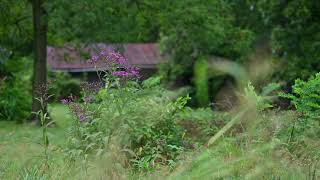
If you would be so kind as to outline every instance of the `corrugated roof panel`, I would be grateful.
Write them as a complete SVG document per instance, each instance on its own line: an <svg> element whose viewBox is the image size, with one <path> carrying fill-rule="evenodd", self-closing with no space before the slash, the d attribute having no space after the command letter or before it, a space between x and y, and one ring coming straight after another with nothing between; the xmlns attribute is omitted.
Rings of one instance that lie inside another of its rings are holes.
<svg viewBox="0 0 320 180"><path fill-rule="evenodd" d="M80 47L76 47L70 44L63 47L48 47L47 59L50 70L72 71L76 72L77 71L93 71L95 67L93 65L86 63L87 58L88 58L102 49L106 49L110 51L114 49L124 49L123 55L128 59L129 63L138 67L143 68L154 68L160 61L162 59L159 51L154 43L140 44L109 44L97 43L99 44L80 45ZM97 69L102 69L106 67L106 64L101 61L97 63Z"/></svg>

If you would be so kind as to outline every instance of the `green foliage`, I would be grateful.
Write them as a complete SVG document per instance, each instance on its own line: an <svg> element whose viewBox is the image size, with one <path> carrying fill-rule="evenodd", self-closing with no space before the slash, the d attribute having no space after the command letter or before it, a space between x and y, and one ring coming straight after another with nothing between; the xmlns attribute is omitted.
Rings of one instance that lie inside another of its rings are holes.
<svg viewBox="0 0 320 180"><path fill-rule="evenodd" d="M262 93L256 93L252 85L248 84L243 96L244 100L239 112L235 114L231 121L226 124L220 131L215 134L213 144L209 142L212 146L201 153L198 157L189 159L183 162L190 164L182 166L176 174L171 179L254 179L262 177L269 179L275 178L296 179L306 178L310 179L318 177L319 173L316 169L319 165L319 154L317 150L319 143L314 140L319 138L316 133L306 136L298 141L288 141L291 132L289 132L292 121L297 119L297 117L287 112L263 111L258 107L265 107L263 102L267 98L262 94L267 94L273 89L279 88L274 84L267 86ZM236 134L226 134L232 129L237 130ZM279 136L280 132L286 132L286 137ZM301 170L305 168L310 170L308 171Z"/></svg>
<svg viewBox="0 0 320 180"><path fill-rule="evenodd" d="M50 125L54 123L54 121L50 121L50 118L47 112L46 113L47 107L47 102L49 97L51 96L46 93L41 95L42 97L35 99L38 100L41 106L41 109L37 112L32 112L36 114L36 115L40 120L40 124L42 128L42 135L41 144L43 147L43 166L41 170L44 172L48 170L49 168L49 145L48 128Z"/></svg>
<svg viewBox="0 0 320 180"><path fill-rule="evenodd" d="M208 65L205 59L204 58L200 58L195 62L194 69L194 84L196 91L196 97L197 105L201 107L205 107L209 106L209 102L208 77Z"/></svg>
<svg viewBox="0 0 320 180"><path fill-rule="evenodd" d="M235 17L237 26L238 26L249 29L254 32L256 36L259 36L257 38L265 33L269 31L269 29L262 19L263 15L262 15L257 7L261 0L242 0L234 1L230 0L229 2L231 3L232 7L232 11L236 14Z"/></svg>
<svg viewBox="0 0 320 180"><path fill-rule="evenodd" d="M243 96L246 102L246 104L251 105L254 107L256 107L258 111L262 111L268 108L269 108L273 107L267 95L277 88L279 88L280 87L275 84L270 84L264 88L264 91L260 94L262 95L258 95L250 81L247 86L244 90L244 94Z"/></svg>
<svg viewBox="0 0 320 180"><path fill-rule="evenodd" d="M189 98L180 97L174 101L166 96L165 90L159 86L160 78L155 77L144 81L141 86L134 82L127 82L126 86L113 87L118 83L107 82L106 87L99 92L96 97L99 104L94 103L81 105L85 110L91 114L85 122L80 122L76 119L70 135L69 147L67 151L69 157L84 157L84 159L94 152L94 154L99 155L109 151L114 143L127 154L132 166L140 171L145 170L149 170L166 165L174 166L174 164L180 154L184 149L183 129L178 125L175 117L177 113L183 109Z"/></svg>
<svg viewBox="0 0 320 180"><path fill-rule="evenodd" d="M308 81L304 81L299 79L296 80L294 85L293 86L293 94L279 94L283 97L289 98L295 107L298 112L301 113L303 118L309 126L314 121L319 121L320 113L320 73L318 73L313 77L311 77Z"/></svg>
<svg viewBox="0 0 320 180"><path fill-rule="evenodd" d="M175 164L178 157L185 149L183 141L183 136L184 132L182 128L178 125L174 116L176 112L183 108L186 103L187 99L185 98L179 98L174 102L168 103L161 109L160 116L162 116L162 119L156 119L154 116L152 122L145 121L143 122L132 121L130 122L132 129L129 130L130 135L131 147L136 156L132 161L135 168L139 170L149 170L160 166L167 165L170 167L174 167ZM147 117L147 119L151 119L151 117ZM144 167L140 165L145 164Z"/></svg>
<svg viewBox="0 0 320 180"><path fill-rule="evenodd" d="M213 111L209 108L200 108L194 109L190 108L186 108L178 114L178 118L180 119L180 124L187 130L187 134L191 137L196 141L204 143L208 140L208 137L213 136L226 122L230 120L229 114L224 112L221 112Z"/></svg>
<svg viewBox="0 0 320 180"><path fill-rule="evenodd" d="M175 63L172 61L166 61L159 63L158 66L159 71L158 72L159 76L163 77L163 83L169 86L172 85L174 85L176 80L178 79L181 80L181 76L179 75L183 74L184 71L183 66L180 65Z"/></svg>
<svg viewBox="0 0 320 180"><path fill-rule="evenodd" d="M142 84L143 88L149 89L152 88L156 87L162 84L161 83L162 78L159 76L153 76L155 77L151 77L143 81Z"/></svg>
<svg viewBox="0 0 320 180"><path fill-rule="evenodd" d="M28 55L27 53L30 52L32 45L32 16L31 5L28 0L20 0L14 1L6 0L2 0L0 3L0 48L3 47L7 48L10 51L14 51L14 53L20 52L25 53L24 55Z"/></svg>
<svg viewBox="0 0 320 180"><path fill-rule="evenodd" d="M49 87L50 85L49 94L53 94L53 99L54 101L58 101L62 99L62 98L66 98L72 94L73 95L77 97L80 97L80 90L81 92L80 84L80 80L76 79L72 79L72 78L70 75L70 74L59 72L49 73L49 80L50 82Z"/></svg>
<svg viewBox="0 0 320 180"><path fill-rule="evenodd" d="M161 76L148 79L140 84L134 81L114 79L107 79L105 86L98 94L84 92L82 98L69 104L70 110L77 111L71 120L62 106L50 113L53 118L64 121L55 128L41 129L27 125L17 126L10 122L0 122L0 162L0 179L16 179L20 171L20 179L163 179L305 179L319 179L319 155L320 72L308 81L303 81L319 70L319 26L320 1L300 0L285 1L273 0L244 0L236 1L208 0L163 1L155 0L69 0L46 1L45 7L49 18L48 43L58 45L68 42L151 42L160 41L161 49L174 59L161 65ZM260 91L248 82L249 77L241 66L230 63L213 63L215 69L231 74L242 89L240 105L229 112L214 112L208 108L191 109L185 107L189 97L181 96L182 91L171 92L162 88L161 83L165 80L181 79L188 84L193 74L199 105L208 106L208 64L199 57L221 56L235 60L245 56L250 48L255 37L267 35L270 31L273 53L279 57L281 68L275 76L290 82L297 77L301 78L293 87L293 94L282 94L281 96L291 99L298 113L271 109L275 91L279 88L278 84L271 83ZM31 2L26 0L1 0L0 8L0 119L21 121L28 115L31 106L29 65L19 56L31 52L32 33ZM51 78L56 80L52 85L52 93L56 95L56 100L72 94L79 97L79 81L73 80L66 74L57 74ZM44 173L36 159L42 150L37 144L29 143L42 136L45 149L46 164L50 164L50 169ZM72 167L61 159L63 154L75 162ZM204 146L208 139L213 148L208 148ZM66 126L70 126L69 134L64 134Z"/></svg>
<svg viewBox="0 0 320 180"><path fill-rule="evenodd" d="M77 118L74 117L74 122L73 120L72 126L69 130L69 135L67 139L68 141L67 145L64 150L65 155L67 160L71 165L75 165L75 163L79 163L84 170L87 171L88 154L96 154L98 157L103 152L107 143L108 139L106 136L107 130L101 128L101 122L99 122L99 119L94 119L90 122L84 123L79 122ZM85 105L83 106L89 111L96 112L93 107L89 107Z"/></svg>
<svg viewBox="0 0 320 180"><path fill-rule="evenodd" d="M0 87L0 98L1 96L0 105L0 119L2 120L17 121L21 122L22 121L28 116L31 104L29 99L28 98L28 93L24 92L21 92L21 88L25 87L24 86L20 84L16 83L15 87L14 87L8 83L9 84L5 84Z"/></svg>
<svg viewBox="0 0 320 180"><path fill-rule="evenodd" d="M292 123L297 118L294 112L263 111L257 116L252 116L251 112L243 118L243 123L230 129L235 133L227 133L211 148L196 146L200 149L183 150L176 161L167 163L176 167L170 172L165 169L152 169L156 171L141 173L131 169L132 165L138 169L146 169L151 170L152 164L146 156L139 161L128 164L128 160L122 161L121 157L125 154L130 158L135 157L128 148L114 148L121 144L125 144L123 138L130 136L128 131L117 131L110 140L104 156L100 155L96 158L89 155L87 161L88 166L87 171L81 169L81 162L76 163L75 166L69 166L62 159L62 153L58 150L65 147L64 138L71 138L71 134L64 134L72 121L68 115L66 107L59 105L55 105L50 108L52 117L57 119L57 127L48 129L48 134L50 138L52 152L50 160L50 168L46 173L42 173L37 158L42 149L35 143L30 143L36 138L41 138L41 129L27 125L0 122L0 132L1 152L4 156L0 156L0 179L15 179L20 174L19 178L29 177L31 179L94 179L98 177L105 179L216 179L220 178L231 179L258 179L262 177L269 179L281 178L288 179L316 179L320 176L319 165L319 142L316 136L310 137L304 137L304 141L288 143L287 140L290 133ZM233 113L222 113L221 117L217 112L212 113L211 109L201 109L193 110L188 108L176 113L176 120L187 119L198 124L202 124L204 129L209 124L219 124L219 119L226 117L225 123L232 117ZM155 94L155 89L144 90L147 100ZM153 113L158 108L154 105L141 103L149 108ZM106 117L100 121L102 125L112 119ZM142 117L146 114L152 114L149 110L135 116ZM215 134L221 125L216 131L213 127L211 133ZM152 118L147 115L146 122ZM126 128L119 125L112 127ZM92 138L92 142L100 137ZM119 124L123 122L118 117ZM91 154L96 149L90 149ZM185 140L187 135L182 134ZM156 161L155 166L160 165ZM153 118L158 117L156 113ZM82 141L74 142L80 144ZM128 147L130 143L125 145Z"/></svg>
<svg viewBox="0 0 320 180"><path fill-rule="evenodd" d="M176 76L181 76L185 75L190 76L195 61L200 57L214 54L225 57L233 58L237 58L246 53L250 47L253 36L252 32L248 30L239 28L234 25L234 15L232 12L231 4L226 1L220 1L212 0L205 2L198 0L189 0L185 1L171 1L166 12L162 13L160 17L161 29L161 45L163 50L171 55L174 62L173 70L175 73L179 72Z"/></svg>
<svg viewBox="0 0 320 180"><path fill-rule="evenodd" d="M27 58L22 58L20 59L11 59L6 62L3 66L5 71L1 73L3 73L3 77L0 76L0 120L16 121L21 122L25 120L30 113L31 107L30 88L31 88L30 79L30 73L28 69L30 65L28 61L31 61Z"/></svg>
<svg viewBox="0 0 320 180"><path fill-rule="evenodd" d="M58 44L71 41L82 42L144 42L155 41L158 35L157 30L157 20L154 11L160 7L157 7L158 2L147 0L141 1L113 0L109 1L99 0L72 0L67 2L63 0L58 0L53 2L47 2L46 6L49 13L49 43Z"/></svg>
<svg viewBox="0 0 320 180"><path fill-rule="evenodd" d="M20 175L20 179L25 180L32 180L37 179L42 180L46 179L46 176L45 175L41 175L41 172L39 167L35 166L34 168L27 169L27 168L22 171Z"/></svg>
<svg viewBox="0 0 320 180"><path fill-rule="evenodd" d="M320 26L320 14L318 10L320 7L320 2L318 1L301 0L289 1L285 1L271 0L273 1L260 0L257 4L265 22L272 30L272 44L273 51L277 56L281 57L281 68L275 76L279 79L284 79L292 84L296 78L307 79L318 71L320 67L320 61L319 56L320 44L319 46L320 38L319 30Z"/></svg>

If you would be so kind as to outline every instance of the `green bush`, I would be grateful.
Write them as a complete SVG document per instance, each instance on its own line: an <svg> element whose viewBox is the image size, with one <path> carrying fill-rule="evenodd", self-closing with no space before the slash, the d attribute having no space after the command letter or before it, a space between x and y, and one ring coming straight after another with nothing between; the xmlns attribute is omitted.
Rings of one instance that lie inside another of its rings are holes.
<svg viewBox="0 0 320 180"><path fill-rule="evenodd" d="M313 77L311 77L308 81L304 81L299 79L296 80L294 85L293 88L293 94L281 94L282 97L289 98L295 107L298 112L301 113L301 118L299 122L299 124L303 126L305 128L312 126L312 124L316 121L320 122L320 73L318 73Z"/></svg>
<svg viewBox="0 0 320 180"><path fill-rule="evenodd" d="M179 155L184 149L184 131L178 124L176 120L176 114L184 107L187 102L188 98L182 97L175 100L166 95L166 90L160 87L160 78L152 78L143 82L142 86L134 81L130 81L124 86L110 81L106 83L106 87L100 91L97 95L93 95L94 102L100 103L72 103L71 108L75 116L75 123L70 134L69 147L67 151L68 157L86 157L91 153L99 154L107 152L112 148L111 144L119 146L128 158L131 165L140 171L153 169L165 165L173 166ZM80 113L86 114L86 120L80 123L81 117L77 115ZM78 113L76 109L81 109Z"/></svg>
<svg viewBox="0 0 320 180"><path fill-rule="evenodd" d="M80 80L71 78L70 74L65 73L61 73L57 72L58 73L53 73L49 74L49 78L51 83L50 86L50 90L49 88L50 94L52 94L54 99L54 101L58 101L62 99L62 98L66 98L72 94L73 95L77 97L80 97Z"/></svg>
<svg viewBox="0 0 320 180"><path fill-rule="evenodd" d="M31 111L31 92L30 94L31 84L30 76L31 72L28 69L31 61L27 58L22 58L20 59L11 59L4 63L0 71L0 120L4 120L21 122L25 120Z"/></svg>
<svg viewBox="0 0 320 180"><path fill-rule="evenodd" d="M25 120L30 113L31 111L31 97L29 93L24 90L24 85L20 83L16 82L16 80L15 79L13 84L4 82L4 84L0 86L0 120L4 120L21 122Z"/></svg>

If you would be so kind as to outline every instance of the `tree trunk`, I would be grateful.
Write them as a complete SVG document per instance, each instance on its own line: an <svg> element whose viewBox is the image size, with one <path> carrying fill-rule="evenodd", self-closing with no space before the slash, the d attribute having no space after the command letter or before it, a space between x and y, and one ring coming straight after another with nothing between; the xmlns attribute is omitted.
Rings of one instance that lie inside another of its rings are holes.
<svg viewBox="0 0 320 180"><path fill-rule="evenodd" d="M47 76L47 63L46 59L47 53L47 23L48 25L47 19L47 15L44 8L44 0L32 0L33 17L34 39L34 52L33 87L33 91L32 112L38 112L42 109L46 110L46 102L45 107L41 107L40 101L36 99L42 97L41 91L38 91L39 88L46 86ZM37 116L31 115L30 121L38 122L39 120Z"/></svg>

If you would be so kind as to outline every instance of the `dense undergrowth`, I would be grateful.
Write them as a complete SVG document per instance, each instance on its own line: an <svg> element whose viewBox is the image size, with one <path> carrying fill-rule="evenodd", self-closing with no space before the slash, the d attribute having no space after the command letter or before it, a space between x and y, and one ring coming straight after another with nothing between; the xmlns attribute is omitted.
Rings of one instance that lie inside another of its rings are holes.
<svg viewBox="0 0 320 180"><path fill-rule="evenodd" d="M301 129L299 126L300 118L309 118L294 111L284 111L270 110L261 96L256 93L250 84L241 97L241 104L229 113L223 112L215 112L207 108L193 109L184 107L187 98L179 98L178 94L164 89L159 86L157 77L149 80L141 86L135 84L120 90L112 89L107 94L104 89L96 95L91 104L86 107L98 112L92 120L87 119L83 122L73 115L66 115L66 106L54 106L53 118L57 120L58 127L49 129L50 146L49 151L49 169L43 168L42 146L35 144L40 141L41 131L30 127L15 130L5 127L1 129L2 139L1 152L5 152L1 158L1 169L0 178L5 179L124 179L240 179L317 179L319 175L319 124L313 123L312 127ZM230 122L235 122L224 134L208 146L208 142L212 136L220 133ZM70 128L69 133L65 133L66 128ZM12 138L7 135L12 134L17 141ZM117 113L120 104L122 111ZM32 140L34 135L39 140ZM243 109L247 110L239 116ZM9 151L14 146L15 151ZM25 144L28 140L33 142ZM65 138L69 139L67 144Z"/></svg>
<svg viewBox="0 0 320 180"><path fill-rule="evenodd" d="M313 180L320 179L320 73L320 53L320 1L300 0L283 1L275 0L206 1L198 0L170 1L148 0L124 1L112 0L106 1L100 0L46 1L43 8L47 15L47 41L50 46L61 46L61 50L79 51L80 59L85 58L92 53L82 52L80 47L88 43L102 43L157 42L166 59L159 67L159 76L140 82L138 69L131 67L119 53L102 51L92 57L89 62L104 61L109 65L99 83L85 84L66 73L48 73L50 101L49 112L52 121L46 122L47 115L44 110L35 113L42 117L41 127L25 123L30 116L32 89L32 69L32 44L38 40L33 35L32 19L44 19L31 12L35 4L28 0L0 0L0 179L170 179L304 179ZM172 91L165 88L164 84L175 86L192 86ZM69 61L72 54L64 53L64 59ZM54 103L63 99L63 105Z"/></svg>
<svg viewBox="0 0 320 180"><path fill-rule="evenodd" d="M133 98L126 99L123 114L115 113L116 103L110 103L110 98L103 106L109 108L101 114L95 121L78 124L80 128L72 124L77 123L76 119L72 120L72 116L68 115L66 120L66 106L58 106L60 112L55 111L58 127L50 129L49 136L50 141L49 156L49 169L44 170L42 165L43 159L41 155L42 147L35 143L40 142L41 132L29 127L14 129L2 128L1 152L6 152L1 157L1 169L0 178L6 179L106 179L203 179L230 178L240 179L244 178L253 179L261 178L268 179L315 179L319 177L319 140L318 134L319 125L300 131L292 130L294 124L302 117L294 111L258 110L255 105L246 104L227 114L223 112L215 112L210 109L193 109L183 107L182 99L176 100L175 93L164 90L157 85L132 94ZM216 134L245 107L251 107L225 134L207 148L208 139ZM112 94L101 94L98 96L116 96L120 91L114 90ZM25 142L35 138L39 140L25 145ZM17 141L7 135L12 134L17 137ZM65 133L65 128L70 128L69 133ZM97 99L95 101L102 105L101 100ZM66 145L65 138L70 139ZM15 151L8 150L14 146ZM173 115L172 110L178 110ZM27 136L24 140L23 136Z"/></svg>
<svg viewBox="0 0 320 180"><path fill-rule="evenodd" d="M137 69L127 66L121 70L114 68L114 63L125 63L120 54L115 53L110 55L102 53L94 59L106 58L112 70L105 71L104 84L90 83L82 85L82 94L78 98L71 96L61 101L65 106L58 105L59 111L51 113L58 127L49 128L45 124L42 129L28 126L16 129L5 127L0 129L1 140L0 173L0 179L316 179L320 178L319 165L320 153L318 112L319 108L319 74L308 81L297 80L294 86L292 95L282 93L281 96L292 100L294 106L293 110L283 110L273 107L273 100L278 98L279 85L272 83L258 90L249 82L244 82L244 78L238 79L238 88L234 105L229 111L214 111L210 108L191 108L186 106L190 98L184 89L171 91L161 86L161 77L153 77L140 83L136 79L139 75Z"/></svg>

